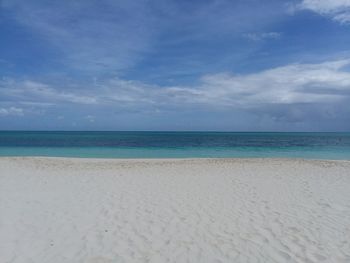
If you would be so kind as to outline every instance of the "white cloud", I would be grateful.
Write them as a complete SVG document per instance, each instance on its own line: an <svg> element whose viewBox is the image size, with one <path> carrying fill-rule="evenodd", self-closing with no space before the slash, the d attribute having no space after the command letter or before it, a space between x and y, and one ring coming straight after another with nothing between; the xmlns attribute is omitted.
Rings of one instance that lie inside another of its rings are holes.
<svg viewBox="0 0 350 263"><path fill-rule="evenodd" d="M281 37L281 33L277 32L265 32L261 33L248 33L244 34L244 37L251 40L256 41L258 41L270 39L277 39Z"/></svg>
<svg viewBox="0 0 350 263"><path fill-rule="evenodd" d="M84 96L84 92L80 91L70 92L64 91L59 87L53 87L47 84L39 82L29 80L21 81L15 81L10 79L6 79L1 82L0 80L0 94L3 94L3 96L11 97L22 103L24 105L29 105L36 106L38 103L41 106L53 106L55 101L57 103L62 102L67 102L83 104L96 104L97 102L96 98L89 96Z"/></svg>
<svg viewBox="0 0 350 263"><path fill-rule="evenodd" d="M7 96L9 100L32 100L33 105L37 103L44 103L60 105L65 104L73 104L114 107L120 109L155 108L160 109L170 107L174 108L203 106L217 108L227 107L244 109L264 107L268 105L282 105L322 103L336 103L350 98L350 72L344 68L350 64L350 60L340 60L314 64L292 64L262 71L257 73L238 75L227 73L203 76L198 85L190 86L162 86L149 85L136 81L128 81L117 78L98 81L92 86L86 87L85 86L70 88L65 85L61 87L38 82L6 80L0 82L0 97ZM69 92L64 91L62 87L67 88Z"/></svg>
<svg viewBox="0 0 350 263"><path fill-rule="evenodd" d="M340 100L345 97L344 91L350 92L350 73L341 69L350 63L350 59L341 61L329 62L317 64L293 64L263 71L258 73L243 75L222 74L205 76L202 80L202 85L195 90L199 93L198 99L211 103L219 103L222 105L242 107L255 107L264 104L282 104L332 102Z"/></svg>
<svg viewBox="0 0 350 263"><path fill-rule="evenodd" d="M303 0L301 4L298 6L300 9L304 9L313 11L321 15L328 16L337 21L343 24L345 24L350 23L350 0Z"/></svg>
<svg viewBox="0 0 350 263"><path fill-rule="evenodd" d="M22 108L12 107L8 107L10 108L0 108L0 116L23 116L24 114L24 112Z"/></svg>
<svg viewBox="0 0 350 263"><path fill-rule="evenodd" d="M92 123L95 122L95 117L92 115L89 115L85 116L85 119L90 122Z"/></svg>
<svg viewBox="0 0 350 263"><path fill-rule="evenodd" d="M330 103L342 100L348 98L350 90L350 73L343 68L350 64L350 60L340 60L316 64L293 64L262 71L254 74L236 75L228 73L224 73L212 75L207 75L202 77L199 84L191 87L181 86L163 87L146 85L142 83L133 81L124 81L119 79L115 79L104 84L104 92L99 97L103 96L113 101L124 103L158 106L158 105L166 107L172 105L176 106L183 105L206 105L214 107L226 107L245 108L260 107L261 105L274 104L319 103Z"/></svg>

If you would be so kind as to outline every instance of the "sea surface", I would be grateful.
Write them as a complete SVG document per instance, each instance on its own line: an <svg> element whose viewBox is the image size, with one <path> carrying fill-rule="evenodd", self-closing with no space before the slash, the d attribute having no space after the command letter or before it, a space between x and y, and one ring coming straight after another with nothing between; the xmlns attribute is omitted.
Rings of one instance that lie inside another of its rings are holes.
<svg viewBox="0 0 350 263"><path fill-rule="evenodd" d="M287 133L265 132L46 132L0 131L0 156L42 156L65 157L100 158L221 158L240 157L244 158L263 157L290 158L331 159L350 160L350 133Z"/></svg>

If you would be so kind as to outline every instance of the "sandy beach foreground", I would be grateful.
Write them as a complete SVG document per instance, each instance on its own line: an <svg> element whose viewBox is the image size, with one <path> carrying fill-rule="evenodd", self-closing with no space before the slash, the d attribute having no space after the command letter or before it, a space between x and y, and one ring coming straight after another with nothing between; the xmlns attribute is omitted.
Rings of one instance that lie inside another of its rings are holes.
<svg viewBox="0 0 350 263"><path fill-rule="evenodd" d="M175 160L112 160L49 158L0 158L0 262L11 263L75 263L166 262L350 262L350 161L318 161L271 159L219 159Z"/></svg>

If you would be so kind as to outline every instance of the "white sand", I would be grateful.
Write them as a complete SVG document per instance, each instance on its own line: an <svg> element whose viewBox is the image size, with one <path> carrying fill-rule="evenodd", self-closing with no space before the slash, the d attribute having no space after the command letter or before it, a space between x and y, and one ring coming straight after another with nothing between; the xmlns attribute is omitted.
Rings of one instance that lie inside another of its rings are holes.
<svg viewBox="0 0 350 263"><path fill-rule="evenodd" d="M350 161L316 161L265 159L207 160L110 160L42 158L0 158L0 263L64 263L175 262L350 262Z"/></svg>

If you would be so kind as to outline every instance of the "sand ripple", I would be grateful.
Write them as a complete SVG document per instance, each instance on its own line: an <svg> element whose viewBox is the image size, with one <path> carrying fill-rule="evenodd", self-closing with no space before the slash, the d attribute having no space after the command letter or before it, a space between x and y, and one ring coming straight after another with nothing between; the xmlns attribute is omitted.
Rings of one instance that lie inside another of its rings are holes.
<svg viewBox="0 0 350 263"><path fill-rule="evenodd" d="M74 263L168 262L350 262L350 163L339 161L316 161L267 159L205 160L96 160L28 158L0 158L0 258L3 263Z"/></svg>

